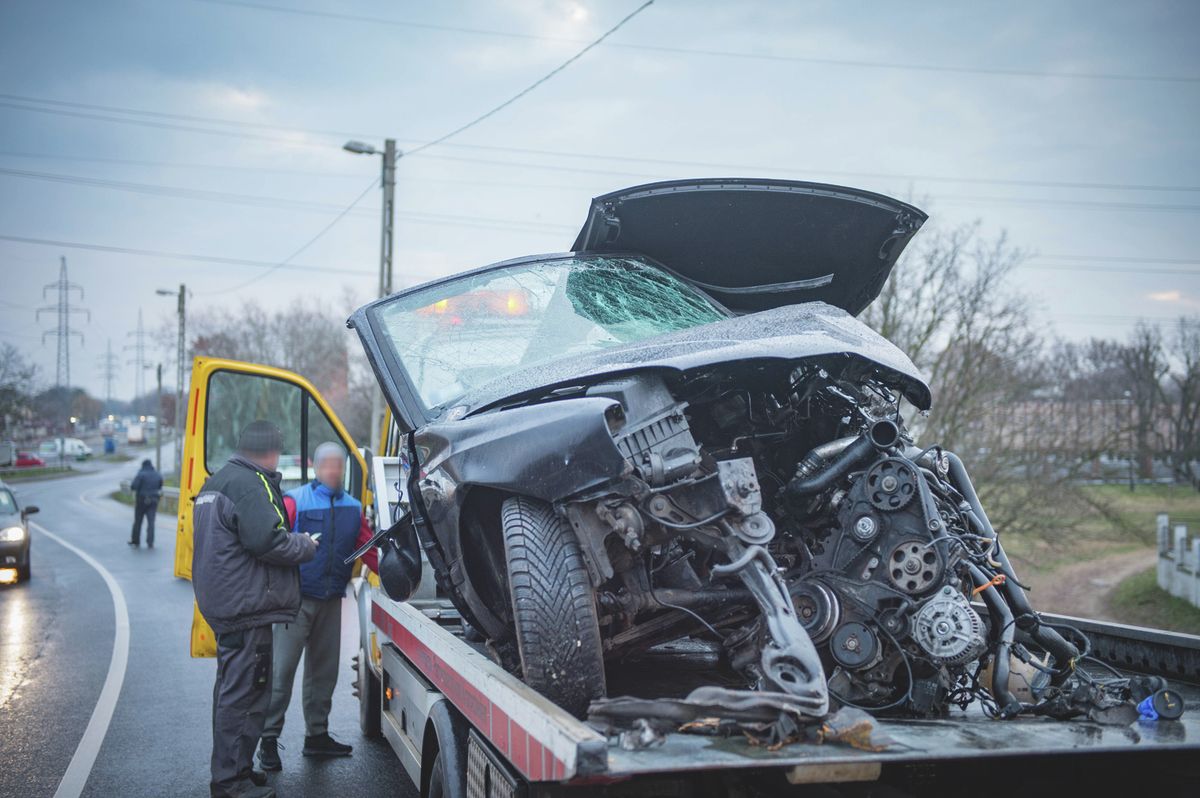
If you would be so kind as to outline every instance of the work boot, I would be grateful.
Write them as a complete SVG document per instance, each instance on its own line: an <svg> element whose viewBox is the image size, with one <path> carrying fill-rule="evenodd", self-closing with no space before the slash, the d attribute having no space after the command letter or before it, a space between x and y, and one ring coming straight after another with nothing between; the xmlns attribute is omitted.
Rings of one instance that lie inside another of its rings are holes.
<svg viewBox="0 0 1200 798"><path fill-rule="evenodd" d="M265 786L268 782L268 778L265 772L261 771L257 771L252 769L248 775L249 780L256 786Z"/></svg>
<svg viewBox="0 0 1200 798"><path fill-rule="evenodd" d="M333 739L328 733L312 736L306 736L302 754L306 756L332 757L350 756L353 749L350 745L340 743Z"/></svg>
<svg viewBox="0 0 1200 798"><path fill-rule="evenodd" d="M283 768L278 751L279 746L277 738L269 737L265 737L260 739L260 745L258 753L258 757L264 771L279 771Z"/></svg>

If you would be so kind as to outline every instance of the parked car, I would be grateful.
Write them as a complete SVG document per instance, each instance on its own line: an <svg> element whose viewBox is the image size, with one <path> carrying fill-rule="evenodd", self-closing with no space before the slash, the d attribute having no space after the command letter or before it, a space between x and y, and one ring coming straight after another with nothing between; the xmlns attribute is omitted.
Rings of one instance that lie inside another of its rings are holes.
<svg viewBox="0 0 1200 798"><path fill-rule="evenodd" d="M39 447L38 455L44 459L59 459L61 449L63 456L82 461L88 459L93 453L91 447L78 438L69 438L55 438L43 441Z"/></svg>
<svg viewBox="0 0 1200 798"><path fill-rule="evenodd" d="M0 571L15 570L17 581L28 580L31 576L30 541L27 520L28 516L40 512L37 506L27 506L22 509L10 489L0 482Z"/></svg>
<svg viewBox="0 0 1200 798"><path fill-rule="evenodd" d="M39 467L45 465L45 460L30 452L18 452L14 463L16 467Z"/></svg>
<svg viewBox="0 0 1200 798"><path fill-rule="evenodd" d="M1039 698L1020 689L1021 678L1043 679L1069 696L1081 648L1037 620L959 457L925 441L917 448L903 418L904 407L930 408L930 388L907 355L855 317L877 296L902 250L927 218L921 210L892 198L850 188L778 180L696 180L638 186L595 198L572 252L512 259L399 292L361 307L351 318L406 442L412 515L396 529L379 570L386 586L419 583L418 537L441 588L505 664L532 686L578 716L606 694L605 660L633 660L687 637L700 656L725 665L724 686L761 691L796 713L820 718L836 700L875 711L934 716L947 712L957 684L1003 717L1030 710ZM408 572L394 583L387 574L397 565ZM971 599L986 602L986 624ZM970 665L992 662L982 678Z"/></svg>

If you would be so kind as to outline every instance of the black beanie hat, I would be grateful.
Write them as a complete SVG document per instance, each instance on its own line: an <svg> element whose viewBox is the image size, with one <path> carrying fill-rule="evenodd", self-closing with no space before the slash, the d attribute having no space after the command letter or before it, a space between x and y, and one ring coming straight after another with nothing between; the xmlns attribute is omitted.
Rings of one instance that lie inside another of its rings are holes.
<svg viewBox="0 0 1200 798"><path fill-rule="evenodd" d="M238 452L252 454L262 454L272 452L280 452L282 448L282 436L278 427L269 421L261 420L256 420L244 427L240 435L238 443Z"/></svg>
<svg viewBox="0 0 1200 798"><path fill-rule="evenodd" d="M143 468L152 468L154 463L149 459L143 459L141 466Z"/></svg>

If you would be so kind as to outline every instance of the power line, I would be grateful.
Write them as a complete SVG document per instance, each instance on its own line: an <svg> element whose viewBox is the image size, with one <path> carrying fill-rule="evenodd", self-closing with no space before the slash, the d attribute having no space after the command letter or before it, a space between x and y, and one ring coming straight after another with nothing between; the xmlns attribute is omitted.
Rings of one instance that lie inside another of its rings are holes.
<svg viewBox="0 0 1200 798"><path fill-rule="evenodd" d="M176 130L227 137L261 141L279 144L326 149L329 144L276 137L258 135L233 131L182 125L141 119L129 119L55 108L45 108L0 101L0 107L46 114L72 117L162 129Z"/></svg>
<svg viewBox="0 0 1200 798"><path fill-rule="evenodd" d="M905 62L894 62L793 55L778 55L766 53L611 42L605 45L616 48L673 54L800 63L859 68L1024 77L1125 81L1144 81L1178 83L1198 83L1200 77L1108 72L1090 72L928 64ZM241 0L196 0L210 4L253 9L326 19L335 19L417 29L563 43L583 43L579 40L507 31L413 22L373 16L295 8Z"/></svg>
<svg viewBox="0 0 1200 798"><path fill-rule="evenodd" d="M0 167L0 175L53 182L79 184L145 194L172 196L215 202L304 210L341 210L338 220L349 213L366 192L347 208L324 202L204 190L184 187L158 185ZM1010 205L1036 205L1074 208L1099 211L1177 212L1200 213L1200 205L1155 203L1111 202L1063 199L988 197L945 195L933 195L934 201L952 203L959 202ZM459 219L561 229L565 229L569 226L550 223L478 217L458 217ZM420 211L400 211L417 221L444 216ZM379 183L376 179L367 191L372 189Z"/></svg>
<svg viewBox="0 0 1200 798"><path fill-rule="evenodd" d="M55 240L0 234L1 241L121 254L230 265L260 267L276 267L299 271L335 273L349 275L375 275L374 271L305 265L289 263L285 266L279 266L279 262L173 252L59 240Z"/></svg>
<svg viewBox="0 0 1200 798"><path fill-rule="evenodd" d="M414 154L438 145L482 122L496 113L512 104L561 72L587 52L623 26L627 22L653 4L654 0L648 0L625 17L597 39L556 68L505 101L468 122L435 139L418 146L408 154ZM330 230L362 200L365 196L379 185L382 177L373 180L367 188L315 235L280 264L286 263L313 245ZM241 290L275 270L271 269L264 273L232 287L207 293L220 294Z"/></svg>
<svg viewBox="0 0 1200 798"><path fill-rule="evenodd" d="M799 167L791 166L783 169L795 173L824 175L841 178L862 178L1048 188L1185 192L1200 192L1200 185L1190 185L1103 181L1047 180L966 176ZM447 145L456 148L517 154L668 166L679 166L777 173L781 167L777 164L752 164L656 158L497 145L457 143ZM1 93L0 97L18 97L25 103L45 103L71 107L99 108L118 113L207 122L213 124L269 129L301 134L332 136L334 131L245 122L213 117L204 117L113 106L105 106ZM324 148L329 145L287 138L250 135L231 131L69 112L61 112L67 115L113 122L219 135L303 146ZM422 153L423 157L507 167L611 176L616 174L653 179L668 175L569 167L559 164L540 164L447 156L430 156ZM0 101L0 107L59 114L59 109L41 108ZM363 138L381 138L377 134L335 134ZM406 157L411 157L430 143L407 152Z"/></svg>
<svg viewBox="0 0 1200 798"><path fill-rule="evenodd" d="M445 142L480 123L519 100L560 73L625 25L653 4L654 0L647 0L623 18L597 38L588 44L557 67L505 101L468 122L435 139L420 145L406 153L408 157Z"/></svg>
<svg viewBox="0 0 1200 798"><path fill-rule="evenodd" d="M316 201L299 200L288 198L212 191L182 187L120 181L72 175L0 168L0 175L57 183L73 184L157 196L165 196L218 203L293 210L322 212L332 210L350 211L338 205ZM537 221L436 213L427 211L401 210L396 214L410 223L473 227L492 230L518 230L522 232L545 232L549 230L576 230L573 226ZM357 208L352 212L364 216L376 214L379 209Z"/></svg>

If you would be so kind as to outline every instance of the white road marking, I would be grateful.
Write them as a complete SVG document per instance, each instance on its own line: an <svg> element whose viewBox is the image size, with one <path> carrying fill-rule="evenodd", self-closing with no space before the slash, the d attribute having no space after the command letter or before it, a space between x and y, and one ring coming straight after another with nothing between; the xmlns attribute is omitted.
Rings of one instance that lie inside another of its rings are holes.
<svg viewBox="0 0 1200 798"><path fill-rule="evenodd" d="M31 522L29 526L76 554L100 574L109 589L114 607L115 630L112 653L107 676L88 724L55 793L55 798L78 798L82 793L104 740L123 685L129 652L130 625L126 599L120 586L110 572L92 556L36 523Z"/></svg>

